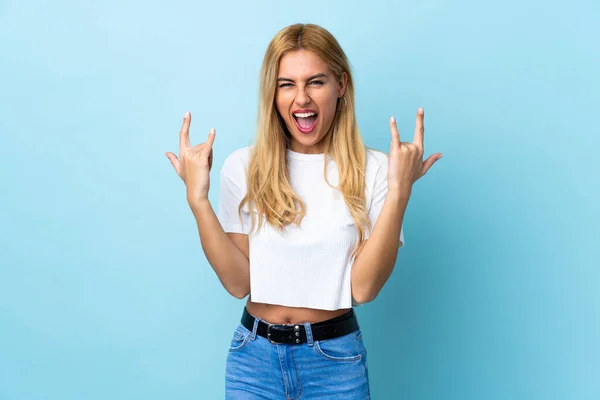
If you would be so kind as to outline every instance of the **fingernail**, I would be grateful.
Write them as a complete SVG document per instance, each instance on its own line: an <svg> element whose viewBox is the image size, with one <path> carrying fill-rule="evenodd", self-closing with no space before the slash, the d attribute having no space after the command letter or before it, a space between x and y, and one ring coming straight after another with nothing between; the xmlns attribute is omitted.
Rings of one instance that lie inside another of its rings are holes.
<svg viewBox="0 0 600 400"><path fill-rule="evenodd" d="M393 115L390 119L391 124L392 123L395 123L395 118Z"/></svg>
<svg viewBox="0 0 600 400"><path fill-rule="evenodd" d="M444 155L440 155L437 160L441 159L443 156Z"/></svg>
<svg viewBox="0 0 600 400"><path fill-rule="evenodd" d="M186 112L184 116L184 118L188 118L189 116L189 112Z"/></svg>
<svg viewBox="0 0 600 400"><path fill-rule="evenodd" d="M214 135L215 133L215 129L213 128L211 128L209 132L209 133Z"/></svg>
<svg viewBox="0 0 600 400"><path fill-rule="evenodd" d="M418 111L418 113L422 115L423 113L423 108L419 108Z"/></svg>

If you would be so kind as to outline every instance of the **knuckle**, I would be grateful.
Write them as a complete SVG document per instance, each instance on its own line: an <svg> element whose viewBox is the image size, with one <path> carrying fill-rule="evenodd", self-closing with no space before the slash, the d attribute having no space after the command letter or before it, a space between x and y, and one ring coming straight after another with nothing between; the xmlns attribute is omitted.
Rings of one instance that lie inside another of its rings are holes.
<svg viewBox="0 0 600 400"><path fill-rule="evenodd" d="M186 157L185 157L187 161L190 161L194 159L196 154L196 151L195 153L194 148L190 148L192 149L188 149L186 153Z"/></svg>

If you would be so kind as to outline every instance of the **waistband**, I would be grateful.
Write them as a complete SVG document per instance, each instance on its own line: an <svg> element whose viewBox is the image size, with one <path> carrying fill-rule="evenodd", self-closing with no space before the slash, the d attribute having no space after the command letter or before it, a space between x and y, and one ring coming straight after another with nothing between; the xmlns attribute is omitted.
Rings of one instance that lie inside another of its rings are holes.
<svg viewBox="0 0 600 400"><path fill-rule="evenodd" d="M323 321L317 323L293 324L270 324L256 318L249 313L245 306L241 322L248 330L253 331L256 322L257 326L256 334L267 339L274 344L299 344L306 343L310 341L320 341L342 336L353 332L359 329L357 318L353 309L342 315ZM311 335L311 340L307 337Z"/></svg>

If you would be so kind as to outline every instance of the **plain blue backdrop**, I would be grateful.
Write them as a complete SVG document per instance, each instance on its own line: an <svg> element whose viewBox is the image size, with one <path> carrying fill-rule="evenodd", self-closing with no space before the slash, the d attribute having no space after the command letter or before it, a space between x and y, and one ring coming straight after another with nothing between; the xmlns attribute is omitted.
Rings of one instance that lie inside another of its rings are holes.
<svg viewBox="0 0 600 400"><path fill-rule="evenodd" d="M219 170L226 155L253 142L256 117L258 74L266 46L276 32L292 22L312 22L324 26L336 36L352 62L356 81L359 123L367 146L389 151L388 117L397 116L403 140L411 140L416 108L425 107L425 155L440 151L445 155L415 187L404 222L406 242L391 278L376 301L358 308L368 350L373 399L499 399L600 399L600 339L599 138L600 4L596 1L423 1L249 2L65 1L0 1L0 400L219 399L224 395L224 364L230 339L245 303L226 294L203 255L182 184L163 153L178 150L178 132L185 110L193 112L192 143L203 142L210 128L217 128L211 198L216 208Z"/></svg>

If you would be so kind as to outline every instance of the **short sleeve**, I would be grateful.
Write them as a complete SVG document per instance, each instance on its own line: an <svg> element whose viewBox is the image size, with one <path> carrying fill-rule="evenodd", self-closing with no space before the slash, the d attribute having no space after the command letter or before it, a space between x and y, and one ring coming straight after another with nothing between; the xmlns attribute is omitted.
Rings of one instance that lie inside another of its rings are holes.
<svg viewBox="0 0 600 400"><path fill-rule="evenodd" d="M246 207L242 210L241 217L238 213L238 207L247 190L246 183L246 167L237 152L229 156L225 161L220 173L220 184L218 213L217 215L223 229L227 233L236 233L249 234L251 226L251 221Z"/></svg>
<svg viewBox="0 0 600 400"><path fill-rule="evenodd" d="M378 162L377 170L372 183L372 188L368 213L373 229L379 216L387 194L388 188L388 182L387 178L388 170L388 157L383 153L376 153L379 155L376 159ZM404 238L403 225L401 228L398 246L399 249L404 246ZM368 234L365 236L368 238Z"/></svg>

